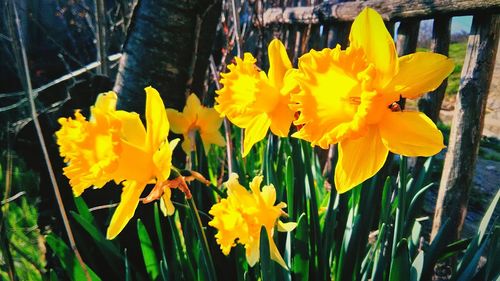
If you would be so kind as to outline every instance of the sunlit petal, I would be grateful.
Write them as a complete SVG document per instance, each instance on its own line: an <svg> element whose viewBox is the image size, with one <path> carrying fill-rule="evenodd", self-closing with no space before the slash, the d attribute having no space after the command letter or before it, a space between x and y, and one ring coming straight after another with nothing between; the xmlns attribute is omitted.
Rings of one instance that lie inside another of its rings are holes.
<svg viewBox="0 0 500 281"><path fill-rule="evenodd" d="M412 157L421 156L431 156L436 154L444 148L443 141L443 136L431 119L428 118L424 113L418 112L393 112L385 117L384 122L379 124L380 132L383 142L388 149L392 152L403 155Z"/></svg>
<svg viewBox="0 0 500 281"><path fill-rule="evenodd" d="M167 117L165 108L162 100L157 90L151 87L145 88L146 94L146 112L147 134L147 146L149 151L154 151L159 147L161 143L165 141L168 135L169 129L169 123Z"/></svg>
<svg viewBox="0 0 500 281"><path fill-rule="evenodd" d="M395 47L393 39L389 33L380 15L374 10L370 8L365 8L356 18L352 25L349 38L350 42L350 47L362 49L366 55L366 58L368 62L373 64L378 74L375 81L377 85L382 86L386 85L398 71L397 53Z"/></svg>
<svg viewBox="0 0 500 281"><path fill-rule="evenodd" d="M454 64L452 60L440 54L425 52L418 52L413 54L407 55L399 58L399 71L389 84L385 88L385 92L390 92L399 94L406 98L416 98L424 94L437 88L442 82L454 69Z"/></svg>
<svg viewBox="0 0 500 281"><path fill-rule="evenodd" d="M244 158L250 151L250 150L254 144L262 140L265 136L269 128L271 121L266 114L261 114L256 116L255 116L245 129L244 145L244 149L243 156Z"/></svg>
<svg viewBox="0 0 500 281"><path fill-rule="evenodd" d="M112 217L110 224L107 230L107 239L114 239L123 229L129 221L133 216L139 202L139 198L143 190L144 190L145 184L134 182L136 181L127 181L123 183L123 189L120 202Z"/></svg>
<svg viewBox="0 0 500 281"><path fill-rule="evenodd" d="M272 86L278 89L282 87L285 74L287 70L292 68L292 65L286 51L286 49L280 40L274 38L270 43L268 47L269 64L270 64L268 75L270 82Z"/></svg>
<svg viewBox="0 0 500 281"><path fill-rule="evenodd" d="M388 154L388 150L382 142L377 126L370 126L366 135L361 138L340 142L338 148L339 156L335 171L335 182L336 188L339 193L343 193L348 191L354 187L360 184L374 175L382 168Z"/></svg>

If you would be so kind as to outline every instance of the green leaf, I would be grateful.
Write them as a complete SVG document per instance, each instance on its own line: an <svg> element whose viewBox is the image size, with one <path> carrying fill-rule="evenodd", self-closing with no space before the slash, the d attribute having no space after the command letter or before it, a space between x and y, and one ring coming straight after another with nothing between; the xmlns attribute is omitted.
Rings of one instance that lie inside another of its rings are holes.
<svg viewBox="0 0 500 281"><path fill-rule="evenodd" d="M74 197L74 199L75 205L78 211L78 214L86 221L93 225L95 225L93 216L89 210L89 209L86 203L82 197L80 196L76 197Z"/></svg>
<svg viewBox="0 0 500 281"><path fill-rule="evenodd" d="M122 258L119 250L111 240L107 240L103 233L102 233L93 225L91 221L87 220L88 216L84 217L70 210L70 212L75 221L79 223L90 235L97 245L99 250L103 255L106 260L111 264Z"/></svg>
<svg viewBox="0 0 500 281"><path fill-rule="evenodd" d="M404 237L398 245L390 267L390 275L389 280L391 281L410 280L410 260L407 241Z"/></svg>
<svg viewBox="0 0 500 281"><path fill-rule="evenodd" d="M457 270L455 276L460 276L465 269L472 261L476 253L483 241L482 241L486 232L487 227L489 224L494 211L498 203L500 196L500 190L498 190L496 194L485 213L479 227L477 234L474 238L469 245L460 262ZM456 278L452 278L452 280L456 280Z"/></svg>
<svg viewBox="0 0 500 281"><path fill-rule="evenodd" d="M391 178L387 177L384 183L383 191L382 196L381 210L379 224L379 228L380 230L382 224L387 224L389 220L391 213L391 201L390 203L391 197Z"/></svg>
<svg viewBox="0 0 500 281"><path fill-rule="evenodd" d="M148 233L143 223L138 218L137 223L137 231L140 244L146 269L146 270L151 280L156 280L159 274L159 267L158 260L155 253L152 242Z"/></svg>
<svg viewBox="0 0 500 281"><path fill-rule="evenodd" d="M466 238L468 239L464 239L456 241L448 245L442 250L438 259L438 261L443 260L444 260L465 250L471 242L473 240L470 238Z"/></svg>
<svg viewBox="0 0 500 281"><path fill-rule="evenodd" d="M410 281L417 281L421 280L422 272L424 265L424 253L422 250L417 256L413 262L411 266L410 275Z"/></svg>
<svg viewBox="0 0 500 281"><path fill-rule="evenodd" d="M500 265L500 251L497 249L500 249L500 225L496 225L493 232L490 244L488 247L488 254L486 259L485 272L484 280L498 280L500 276L500 267L497 265Z"/></svg>
<svg viewBox="0 0 500 281"><path fill-rule="evenodd" d="M450 238L447 234L451 231L452 225L449 219L446 219L445 223L441 227L428 248L424 250L424 262L422 270L421 269L422 275L421 280L430 280L434 267L437 261L442 250L448 243Z"/></svg>
<svg viewBox="0 0 500 281"><path fill-rule="evenodd" d="M207 280L215 281L217 279L212 257L210 251L207 240L199 214L197 208L193 199L188 199L186 198L189 208L192 225L194 229L198 239L201 245L200 249L200 253L201 261L204 266L207 276Z"/></svg>
<svg viewBox="0 0 500 281"><path fill-rule="evenodd" d="M262 281L272 281L276 280L274 266L273 262L271 259L270 247L270 243L268 235L265 226L262 226L260 232L260 240L259 244L260 250L260 270Z"/></svg>
<svg viewBox="0 0 500 281"><path fill-rule="evenodd" d="M125 281L131 281L132 279L129 264L127 252L127 250L125 247L124 252L124 256L125 274Z"/></svg>
<svg viewBox="0 0 500 281"><path fill-rule="evenodd" d="M388 259L387 257L389 253L387 253L387 245L389 245L389 241L387 241L387 230L388 226L384 223L382 223L375 246L377 250L375 252L374 257L375 255L372 277L372 281L376 281L385 280L384 276L385 274L385 269L388 265Z"/></svg>
<svg viewBox="0 0 500 281"><path fill-rule="evenodd" d="M487 244L488 243L482 243L482 244L476 252L470 262L466 266L463 271L459 274L457 280L460 281L465 281L472 280L476 272L479 260Z"/></svg>
<svg viewBox="0 0 500 281"><path fill-rule="evenodd" d="M309 246L309 230L307 216L303 213L299 218L297 222L297 226L295 230L295 235L293 240L292 238L292 264L291 269L293 278L291 280L309 280L309 253L310 255Z"/></svg>
<svg viewBox="0 0 500 281"><path fill-rule="evenodd" d="M417 216L418 212L421 210L425 193L432 187L434 186L434 183L430 183L421 189L414 195L408 208L407 214L406 217L406 222L404 235L408 235L411 230L412 224Z"/></svg>
<svg viewBox="0 0 500 281"><path fill-rule="evenodd" d="M57 237L55 234L51 233L46 236L46 241L49 246L55 254L58 257L62 267L65 271L70 279L76 281L83 280L87 280L87 273L91 280L101 280L89 266L85 264L85 271L82 266L74 254L61 238Z"/></svg>
<svg viewBox="0 0 500 281"><path fill-rule="evenodd" d="M298 217L295 216L294 199L294 170L293 161L291 157L289 157L291 156L287 157L286 166L286 181L285 179L287 194L287 203L288 213L290 217L290 220L293 221Z"/></svg>
<svg viewBox="0 0 500 281"><path fill-rule="evenodd" d="M167 258L166 259L165 247L163 239L163 233L161 228L161 224L159 210L160 208L157 201L154 204L154 216L155 228L157 235L159 241L162 258L160 262L160 272L163 280L168 280L168 266L166 262Z"/></svg>

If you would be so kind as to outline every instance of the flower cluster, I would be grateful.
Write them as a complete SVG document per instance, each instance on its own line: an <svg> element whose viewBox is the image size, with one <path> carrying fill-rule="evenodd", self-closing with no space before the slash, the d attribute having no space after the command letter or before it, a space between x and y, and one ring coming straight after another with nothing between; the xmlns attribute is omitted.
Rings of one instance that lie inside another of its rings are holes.
<svg viewBox="0 0 500 281"><path fill-rule="evenodd" d="M179 140L168 141L169 124L163 102L158 92L152 86L146 89L146 129L142 123L137 113L116 110L117 95L113 92L101 94L92 108L90 120L86 120L78 110L75 114L75 118L60 118L61 129L56 134L61 156L68 165L63 169L64 173L69 179L75 196L79 196L87 188L92 187L101 188L108 182L112 180L116 183L122 183L123 187L120 203L114 213L107 231L107 239L112 239L118 235L132 217L139 202L139 198L148 183L156 183L153 192L146 198L148 202L161 196L167 213L172 214L174 209L170 200L171 188L179 187L189 198L190 194L185 184L174 184L168 180L171 172L172 152Z"/></svg>
<svg viewBox="0 0 500 281"><path fill-rule="evenodd" d="M254 65L255 59L249 54L245 54L244 60L236 58L236 64L228 67L230 71L224 75L221 83L225 85L218 93L216 110L236 125L245 129L244 157L253 145L264 137L269 127L273 133L279 136L287 136L292 121L300 129L292 135L325 149L334 144L338 144L339 157L335 171L335 186L339 193L346 192L371 177L383 166L389 151L407 156L430 156L436 154L444 147L442 134L431 120L421 112L401 111L396 104L401 98L414 99L427 92L435 89L453 71L453 62L443 55L419 52L398 58L393 40L386 28L380 15L372 9L366 7L353 22L349 38L351 44L345 51L338 46L317 51L313 50L299 58L298 69L292 68L283 45L276 38L269 46L269 58L270 66L268 77ZM295 112L299 118L293 120Z"/></svg>
<svg viewBox="0 0 500 281"><path fill-rule="evenodd" d="M190 95L182 112L165 108L158 92L151 87L146 88L146 127L137 113L116 110L117 95L112 92L101 94L92 109L89 121L77 110L73 118L62 118L58 121L62 127L56 134L61 156L68 165L63 169L77 197L90 187L100 188L110 181L123 185L121 201L114 213L107 231L108 240L116 237L132 217L147 184L156 184L143 203L161 199L166 214L170 215L175 211L171 199L171 189L180 188L189 199L191 195L184 177L172 172L172 152L179 140L167 141L169 130L183 135L182 149L187 153L196 149L195 135L199 133L206 153L212 144L224 147L225 143L219 131L223 116L244 130L243 158L247 155L254 144L265 138L269 130L279 137L288 137L292 123L298 127L292 135L325 149L334 144L338 144L338 160L335 172L335 187L339 193L346 192L374 175L383 166L389 151L407 156L431 156L443 149L443 136L434 123L421 112L402 111L396 104L401 98L414 99L438 87L453 69L453 62L441 54L417 53L398 58L393 40L379 14L367 7L354 21L349 37L350 45L345 51L338 46L317 51L313 50L299 58L298 68L294 69L283 44L275 38L268 47L269 67L267 74L256 66L256 60L249 52L228 66L229 72L223 74L214 109L204 107L196 95ZM260 229L264 226L270 238L276 225L278 231L292 231L296 226L295 222L283 223L279 219L286 205L282 202L275 205L276 193L274 185L264 185L261 191L262 175L253 179L248 190L238 183L238 175L232 173L226 183L228 196L213 206L209 212L214 217L208 224L218 230L215 239L226 256L237 243L244 245L248 262L251 267L259 260ZM269 239L272 258L285 268L287 267L273 240ZM190 177L205 180L196 172Z"/></svg>
<svg viewBox="0 0 500 281"><path fill-rule="evenodd" d="M219 230L215 237L222 251L225 255L229 254L232 247L236 246L236 242L244 245L246 252L246 258L251 267L259 260L260 252L260 231L262 226L265 227L269 237L272 237L274 226L278 225L278 231L287 232L292 231L296 226L295 222L283 223L278 218L285 213L281 210L286 207L285 203L281 202L275 205L276 197L276 190L272 184L263 186L262 191L259 189L263 179L262 175L255 177L250 184L250 191L238 183L238 175L233 173L230 177L226 184L229 196L213 206L209 212L214 218L208 224ZM276 246L273 240L269 238L271 258L276 261L285 268L287 267Z"/></svg>

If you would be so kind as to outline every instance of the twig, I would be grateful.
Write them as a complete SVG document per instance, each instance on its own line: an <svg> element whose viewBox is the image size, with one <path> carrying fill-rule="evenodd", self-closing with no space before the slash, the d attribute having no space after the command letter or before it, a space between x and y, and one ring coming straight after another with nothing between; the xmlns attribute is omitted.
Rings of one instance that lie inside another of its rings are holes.
<svg viewBox="0 0 500 281"><path fill-rule="evenodd" d="M96 36L96 41L97 61L100 61L100 65L97 69L99 74L106 76L108 75L107 47L106 45L107 41L106 36L106 20L105 15L104 0L95 0L95 12Z"/></svg>
<svg viewBox="0 0 500 281"><path fill-rule="evenodd" d="M224 125L226 142L226 146L228 162L228 174L230 175L233 171L233 156L232 158L233 146L231 140L231 136L230 134L231 130L231 126L228 119L225 116L224 121ZM220 90L220 86L219 79L220 79L212 54L209 58L210 62L210 69L212 73L213 77L213 79L215 82L217 90Z"/></svg>
<svg viewBox="0 0 500 281"><path fill-rule="evenodd" d="M113 203L111 204L101 205L90 208L89 209L90 213L91 212L104 209L108 209L113 208L119 205L119 203ZM175 201L172 201L173 204L177 206L185 208L189 208L189 206L185 204L180 203ZM210 215L202 211L200 211L198 210L199 213L204 216L210 220L214 218L210 216ZM146 198L140 198L139 201L142 201Z"/></svg>
<svg viewBox="0 0 500 281"><path fill-rule="evenodd" d="M18 58L19 66L19 73L25 90L27 94L33 120L38 138L39 139L51 182L55 193L56 199L70 244L70 245L82 268L85 273L87 280L91 280L88 270L77 248L60 193L58 185L50 159L46 144L44 139L43 134L37 115L34 97L29 70L27 57L20 26L20 21L16 7L16 1L12 0L11 2L15 18L16 35L17 39L13 41L16 51L16 58Z"/></svg>
<svg viewBox="0 0 500 281"><path fill-rule="evenodd" d="M100 61L96 61L85 66L79 69L62 76L50 82L35 89L31 89L35 99L39 93L53 86L66 81L80 75L90 71L96 68L100 65ZM16 103L8 106L1 107L0 112L11 110L23 104L28 101L28 98L24 98ZM1 93L0 98L6 97L19 96L26 94L22 90L21 92ZM116 61L121 58L122 54L118 53L119 54L110 55L108 58L109 61Z"/></svg>
<svg viewBox="0 0 500 281"><path fill-rule="evenodd" d="M239 18L238 18L236 9L235 0L231 0L232 7L233 21L235 38L237 50L237 56L240 57L241 57L240 35L239 32Z"/></svg>
<svg viewBox="0 0 500 281"><path fill-rule="evenodd" d="M13 196L5 199L1 201L1 204L2 206L11 202L26 194L26 192L24 191L20 191L22 192L19 192Z"/></svg>

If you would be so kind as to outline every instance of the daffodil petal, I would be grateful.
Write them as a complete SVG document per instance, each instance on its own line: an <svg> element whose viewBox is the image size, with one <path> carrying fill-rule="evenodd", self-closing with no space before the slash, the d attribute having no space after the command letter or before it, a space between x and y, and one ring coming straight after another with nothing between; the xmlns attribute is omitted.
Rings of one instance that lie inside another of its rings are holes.
<svg viewBox="0 0 500 281"><path fill-rule="evenodd" d="M277 226L278 226L277 230L280 232L289 232L295 229L297 225L297 223L296 222L292 222L284 223L278 220Z"/></svg>
<svg viewBox="0 0 500 281"><path fill-rule="evenodd" d="M271 259L275 261L279 264L285 269L288 270L288 268L279 251L272 237L269 237L270 247L270 253Z"/></svg>
<svg viewBox="0 0 500 281"><path fill-rule="evenodd" d="M94 107L99 109L105 112L111 112L115 111L117 102L117 98L118 98L116 93L112 91L107 92L99 94L96 100Z"/></svg>
<svg viewBox="0 0 500 281"><path fill-rule="evenodd" d="M133 112L120 111L115 111L115 116L122 121L121 125L122 135L123 139L139 147L143 147L145 143L144 142L146 138L146 131L140 117L137 113Z"/></svg>
<svg viewBox="0 0 500 281"><path fill-rule="evenodd" d="M183 114L174 109L168 108L166 110L168 121L169 121L170 129L173 133L180 134L186 133L190 124L183 115Z"/></svg>
<svg viewBox="0 0 500 281"><path fill-rule="evenodd" d="M123 184L123 188L121 196L121 200L119 204L112 217L110 224L108 228L106 237L110 240L115 238L123 229L129 221L133 216L139 202L139 198L141 194L144 189L146 184L138 183L134 181L125 181Z"/></svg>
<svg viewBox="0 0 500 281"><path fill-rule="evenodd" d="M210 144L214 144L218 146L225 146L225 140L224 138L219 131L215 131L217 132L201 132L201 137L203 144L205 152L207 154L210 149Z"/></svg>
<svg viewBox="0 0 500 281"><path fill-rule="evenodd" d="M293 68L289 58L285 47L279 39L273 39L270 43L268 47L269 64L270 64L268 75L271 85L278 89L282 87L285 74L289 68Z"/></svg>
<svg viewBox="0 0 500 281"><path fill-rule="evenodd" d="M212 108L203 108L198 114L198 119L196 123L200 129L200 130L208 132L218 131L222 124L223 120L217 112Z"/></svg>
<svg viewBox="0 0 500 281"><path fill-rule="evenodd" d="M173 151L172 147L175 147L180 140L181 139L175 139L168 143L164 143L153 155L153 161L155 165L156 169L156 176L159 181L163 181L167 180L170 175L172 164L171 165L172 157L172 151Z"/></svg>
<svg viewBox="0 0 500 281"><path fill-rule="evenodd" d="M171 200L171 189L169 188L165 188L164 192L160 200L160 208L164 216L170 216L174 214L175 208Z"/></svg>
<svg viewBox="0 0 500 281"><path fill-rule="evenodd" d="M256 264L260 257L260 241L256 240L258 241L252 241L254 242L245 245L246 251L246 258L248 263L250 267L252 267Z"/></svg>
<svg viewBox="0 0 500 281"><path fill-rule="evenodd" d="M260 192L260 194L262 198L266 205L274 205L274 204L276 200L276 192L275 187L271 184L267 185L266 185L262 188L262 192Z"/></svg>
<svg viewBox="0 0 500 281"><path fill-rule="evenodd" d="M392 112L386 115L383 122L379 124L380 133L383 143L391 152L411 157L422 156L431 156L436 154L444 148L443 141L443 136L431 119L428 118L424 113L418 112Z"/></svg>
<svg viewBox="0 0 500 281"><path fill-rule="evenodd" d="M253 145L264 138L270 126L271 121L264 112L254 117L249 125L245 128L244 147L243 157L245 157L250 151Z"/></svg>
<svg viewBox="0 0 500 281"><path fill-rule="evenodd" d="M362 49L366 55L366 58L368 62L373 64L378 74L375 83L381 86L385 86L398 71L398 65L397 54L393 39L386 28L382 18L376 11L370 8L365 8L356 18L353 22L349 38L350 42L350 47Z"/></svg>
<svg viewBox="0 0 500 281"><path fill-rule="evenodd" d="M185 117L188 123L191 124L195 122L199 113L201 112L203 108L199 99L196 94L191 93L188 97L186 101L186 104L183 111Z"/></svg>
<svg viewBox="0 0 500 281"><path fill-rule="evenodd" d="M339 152L339 156L335 172L335 182L336 188L339 193L343 193L348 191L354 187L360 184L377 173L382 168L388 154L388 150L382 142L378 128L375 126L367 126L368 131L364 136L359 138L340 142L338 148Z"/></svg>
<svg viewBox="0 0 500 281"><path fill-rule="evenodd" d="M399 71L389 84L385 88L385 92L390 92L395 93L404 97L412 99L424 94L437 88L442 82L454 69L454 64L452 60L443 55L429 52L418 52L413 54L407 55L399 58Z"/></svg>
<svg viewBox="0 0 500 281"><path fill-rule="evenodd" d="M159 147L161 143L165 141L168 135L169 129L169 125L164 104L157 90L151 87L147 87L145 90L147 95L146 98L146 112L147 134L147 149L150 151L155 151Z"/></svg>
<svg viewBox="0 0 500 281"><path fill-rule="evenodd" d="M289 96L282 96L275 109L275 110L268 114L271 121L270 128L273 134L282 137L287 137L289 132L290 127L294 119L294 113L289 107L290 99L289 101Z"/></svg>

